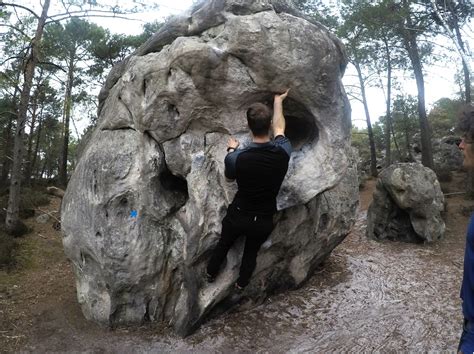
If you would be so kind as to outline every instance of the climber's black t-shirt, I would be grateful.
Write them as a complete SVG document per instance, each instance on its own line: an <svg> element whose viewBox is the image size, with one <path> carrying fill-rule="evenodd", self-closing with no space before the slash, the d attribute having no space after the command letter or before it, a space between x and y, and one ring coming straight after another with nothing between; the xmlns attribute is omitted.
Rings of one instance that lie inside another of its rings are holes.
<svg viewBox="0 0 474 354"><path fill-rule="evenodd" d="M246 148L229 153L225 159L225 176L230 179L236 179L238 186L238 190L232 203L235 207L244 212L253 215L269 215L276 212L276 197L288 168L288 164L292 150L290 140L284 136L279 135L272 142L262 143L252 143Z"/></svg>

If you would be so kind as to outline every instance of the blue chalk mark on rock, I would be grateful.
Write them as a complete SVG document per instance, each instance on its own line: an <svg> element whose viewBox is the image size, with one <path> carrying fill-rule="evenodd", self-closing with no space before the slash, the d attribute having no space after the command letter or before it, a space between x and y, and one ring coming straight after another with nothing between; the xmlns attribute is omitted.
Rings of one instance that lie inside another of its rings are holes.
<svg viewBox="0 0 474 354"><path fill-rule="evenodd" d="M131 210L130 215L131 218L137 218L138 212L135 210Z"/></svg>

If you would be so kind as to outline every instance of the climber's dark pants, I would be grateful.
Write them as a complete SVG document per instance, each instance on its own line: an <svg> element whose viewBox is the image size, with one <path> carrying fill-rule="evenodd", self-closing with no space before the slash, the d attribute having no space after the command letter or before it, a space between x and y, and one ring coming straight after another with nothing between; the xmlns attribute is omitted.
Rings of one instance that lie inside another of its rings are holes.
<svg viewBox="0 0 474 354"><path fill-rule="evenodd" d="M215 248L208 264L207 270L208 274L214 277L219 273L219 269L229 250L238 237L242 235L246 236L245 244L239 276L237 283L240 287L244 287L248 285L251 276L256 266L256 262L257 254L261 246L266 240L273 230L273 215L260 216L250 215L239 210L234 205L228 207L227 213L222 222L222 230L220 240Z"/></svg>

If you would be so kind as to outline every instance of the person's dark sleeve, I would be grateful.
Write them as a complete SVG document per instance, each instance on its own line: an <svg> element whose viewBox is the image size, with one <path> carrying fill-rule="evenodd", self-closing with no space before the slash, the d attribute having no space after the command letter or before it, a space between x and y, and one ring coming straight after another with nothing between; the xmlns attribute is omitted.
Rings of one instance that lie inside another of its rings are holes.
<svg viewBox="0 0 474 354"><path fill-rule="evenodd" d="M237 158L241 151L242 150L236 150L232 152L231 152L226 155L224 163L225 163L225 177L232 180L236 179L236 164Z"/></svg>
<svg viewBox="0 0 474 354"><path fill-rule="evenodd" d="M275 137L274 142L275 145L280 147L289 155L287 156L291 156L292 150L293 150L291 144L290 140L285 136L281 135L279 135Z"/></svg>

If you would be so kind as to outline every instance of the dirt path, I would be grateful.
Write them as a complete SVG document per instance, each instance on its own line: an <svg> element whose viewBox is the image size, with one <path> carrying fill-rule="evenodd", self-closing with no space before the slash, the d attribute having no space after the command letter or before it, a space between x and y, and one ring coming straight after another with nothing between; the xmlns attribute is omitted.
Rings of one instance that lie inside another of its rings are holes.
<svg viewBox="0 0 474 354"><path fill-rule="evenodd" d="M39 225L32 220L28 221L36 230L24 239L20 270L9 274L0 271L0 351L82 351L129 352L133 351L188 352L255 352L394 351L455 350L461 328L461 318L459 294L464 247L464 234L472 204L459 195L448 198L447 231L444 239L435 245L416 245L368 240L365 236L366 210L370 202L375 181L368 182L360 197L361 205L357 223L353 231L305 286L300 289L270 298L263 305L245 312L230 313L207 323L193 335L185 339L177 338L169 329L151 324L140 328L110 330L101 328L85 320L76 301L73 275L69 264L64 256L59 232L52 229L51 224ZM460 174L446 187L444 192L455 192L461 189L464 175ZM49 209L57 208L59 200L55 200Z"/></svg>

